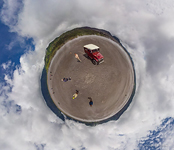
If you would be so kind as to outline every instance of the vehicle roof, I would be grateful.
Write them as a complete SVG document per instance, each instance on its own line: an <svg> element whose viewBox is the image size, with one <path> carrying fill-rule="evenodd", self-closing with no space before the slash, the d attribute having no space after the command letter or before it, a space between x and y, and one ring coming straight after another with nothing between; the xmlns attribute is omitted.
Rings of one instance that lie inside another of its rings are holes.
<svg viewBox="0 0 174 150"><path fill-rule="evenodd" d="M99 49L99 47L93 44L88 44L83 47L91 50L98 49Z"/></svg>

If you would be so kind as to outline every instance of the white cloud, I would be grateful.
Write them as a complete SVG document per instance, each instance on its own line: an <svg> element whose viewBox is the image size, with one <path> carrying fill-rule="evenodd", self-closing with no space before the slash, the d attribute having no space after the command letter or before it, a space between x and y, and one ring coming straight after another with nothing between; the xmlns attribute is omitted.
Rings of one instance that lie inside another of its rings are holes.
<svg viewBox="0 0 174 150"><path fill-rule="evenodd" d="M11 61L6 62L8 63L4 63L1 65L3 68L5 70L9 68L11 64Z"/></svg>
<svg viewBox="0 0 174 150"><path fill-rule="evenodd" d="M1 16L1 18L5 24L11 27L11 30L13 26L17 24L18 19L18 15L16 15L20 12L22 5L21 0L3 0L4 4L3 2L3 7L0 14Z"/></svg>
<svg viewBox="0 0 174 150"><path fill-rule="evenodd" d="M0 102L13 100L15 104L21 105L22 110L21 114L17 114L12 111L8 114L2 105L0 108L1 113L0 142L0 149L42 149L46 150L63 149L81 149L84 147L89 150L126 149L136 149L137 142L142 136L146 136L149 130L155 129L160 123L162 119L169 116L173 117L174 102L172 101L173 97L173 86L174 80L173 75L174 71L173 66L173 50L174 44L172 39L173 35L169 30L172 26L173 5L173 1L169 1L163 4L162 1L149 0L145 2L123 0L125 1L106 1L96 0L95 2L91 0L86 1L74 0L70 1L52 0L38 0L32 1L28 0L24 0L22 5L17 1L4 0L4 6L1 12L1 16L3 16L3 21L10 26L13 31L17 31L20 36L31 37L35 39L35 51L29 51L20 58L21 67L14 71L14 80L5 77L9 84L13 87L11 92L8 90L9 86L3 86L1 90L5 93L1 97ZM134 60L137 79L137 91L134 99L127 111L121 117L118 121L113 121L93 127L67 120L64 122L57 118L46 105L42 96L40 89L40 78L44 62L45 49L50 41L63 32L73 28L86 25L94 27L106 29L121 39ZM169 146L174 144L169 140L165 141ZM20 8L19 15L15 12ZM5 68L9 65L3 65Z"/></svg>

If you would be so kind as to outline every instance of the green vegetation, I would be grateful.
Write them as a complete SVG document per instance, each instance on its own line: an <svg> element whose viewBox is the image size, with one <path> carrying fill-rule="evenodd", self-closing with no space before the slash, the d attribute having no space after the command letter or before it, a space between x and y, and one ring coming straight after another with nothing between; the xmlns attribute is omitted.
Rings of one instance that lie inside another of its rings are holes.
<svg viewBox="0 0 174 150"><path fill-rule="evenodd" d="M55 40L50 43L46 50L45 63L45 68L48 73L48 70L50 63L56 52L58 50L67 42L70 40L71 40L79 36L88 35L96 35L103 36L108 38L112 38L112 37L110 33L103 30L99 30L94 28L84 27L80 28L77 28L70 31L68 31L55 39Z"/></svg>

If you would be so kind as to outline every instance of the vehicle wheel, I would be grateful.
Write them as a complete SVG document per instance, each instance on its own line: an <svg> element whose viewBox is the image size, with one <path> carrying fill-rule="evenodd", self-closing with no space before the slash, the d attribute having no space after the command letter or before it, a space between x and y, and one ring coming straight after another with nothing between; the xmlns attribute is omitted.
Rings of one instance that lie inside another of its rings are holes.
<svg viewBox="0 0 174 150"><path fill-rule="evenodd" d="M89 57L85 52L84 56L87 58L89 58Z"/></svg>
<svg viewBox="0 0 174 150"><path fill-rule="evenodd" d="M96 59L95 61L93 58L92 63L95 65L97 65Z"/></svg>

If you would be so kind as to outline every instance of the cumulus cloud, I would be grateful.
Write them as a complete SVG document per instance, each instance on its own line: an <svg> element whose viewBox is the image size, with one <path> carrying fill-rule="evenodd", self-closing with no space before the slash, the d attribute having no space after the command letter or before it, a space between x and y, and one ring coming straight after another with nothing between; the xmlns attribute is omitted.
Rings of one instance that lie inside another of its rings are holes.
<svg viewBox="0 0 174 150"><path fill-rule="evenodd" d="M16 25L18 21L18 14L20 11L22 7L22 1L20 0L3 0L4 4L3 2L3 6L1 12L1 18L4 23L12 28L12 27Z"/></svg>
<svg viewBox="0 0 174 150"><path fill-rule="evenodd" d="M3 63L2 66L4 70L8 69L10 67L11 63L11 61L6 62L8 63Z"/></svg>
<svg viewBox="0 0 174 150"><path fill-rule="evenodd" d="M172 22L174 21L172 17L174 4L172 0L165 1L159 0L149 0L141 2L137 0L131 1L127 0L117 1L96 0L95 2L91 0L86 1L74 0L70 1L54 0L37 0L33 1L27 0L20 1L4 0L4 4L1 13L1 17L5 24L9 26L11 30L17 32L19 36L33 38L35 43L35 51L29 51L23 55L20 59L21 66L14 71L12 79L7 76L5 78L8 84L1 86L0 110L1 114L0 141L0 149L40 149L38 150L71 149L107 150L116 149L137 149L138 143L141 137L146 136L149 130L155 129L160 123L162 119L169 116L174 117L172 112L174 107L173 96L173 86L174 80L173 75L174 71L173 62L173 49L174 45L173 41ZM123 114L119 120L106 123L93 127L89 127L83 124L68 120L63 121L55 116L46 105L42 96L40 88L40 78L44 63L45 50L51 40L62 33L75 27L80 27L82 26L90 26L107 30L119 38L130 53L134 61L136 71L137 83L137 89L133 101L127 111ZM172 143L169 138L166 142L171 147ZM8 68L8 63L1 66Z"/></svg>

